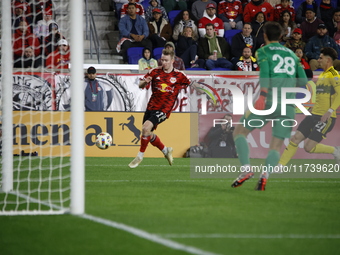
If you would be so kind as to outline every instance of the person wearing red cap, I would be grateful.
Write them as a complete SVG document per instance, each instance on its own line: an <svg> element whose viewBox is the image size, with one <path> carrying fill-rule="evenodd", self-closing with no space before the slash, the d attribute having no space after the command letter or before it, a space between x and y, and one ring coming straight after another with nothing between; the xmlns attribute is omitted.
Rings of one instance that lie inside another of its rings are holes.
<svg viewBox="0 0 340 255"><path fill-rule="evenodd" d="M44 19L44 15L51 15L52 18L53 16L53 4L52 0L38 0L34 1L30 1L32 2L31 7L32 14L34 14L32 17L34 25L35 23L36 25L39 21Z"/></svg>
<svg viewBox="0 0 340 255"><path fill-rule="evenodd" d="M143 0L145 1L149 1L149 5L146 10L145 13L145 19L148 23L149 22L152 20L153 16L153 9L157 8L161 10L162 14L162 18L169 22L169 19L166 11L164 7L161 5L160 0Z"/></svg>
<svg viewBox="0 0 340 255"><path fill-rule="evenodd" d="M216 7L216 3L214 1L210 0L198 0L192 4L192 8L191 10L196 19L198 20L202 18L204 13L205 13L206 7L208 4L213 3Z"/></svg>
<svg viewBox="0 0 340 255"><path fill-rule="evenodd" d="M140 17L145 18L145 15L143 6L141 4L137 3L139 1L133 0L128 0L128 3L123 4L122 9L121 7L120 18L122 18L127 15L128 15L128 7L129 3L134 3L136 7L136 14L142 16Z"/></svg>
<svg viewBox="0 0 340 255"><path fill-rule="evenodd" d="M294 28L291 38L287 40L287 42L283 45L286 47L290 49L291 49L294 53L296 49L299 48L303 50L305 49L306 42L302 41L302 31L300 28L296 28L295 30Z"/></svg>
<svg viewBox="0 0 340 255"><path fill-rule="evenodd" d="M273 19L272 15L273 9L273 8L270 3L266 2L263 0L253 0L247 4L244 9L243 16L244 23L248 23L252 21L257 13L259 12L263 12L265 14L267 22L268 21L272 21Z"/></svg>
<svg viewBox="0 0 340 255"><path fill-rule="evenodd" d="M216 4L212 3L209 3L206 7L206 11L203 15L203 17L199 20L198 25L198 29L200 37L204 37L204 36L206 33L206 25L209 24L213 24L214 26L214 30L216 34L216 36L223 37L224 35L224 24L222 20L216 16Z"/></svg>
<svg viewBox="0 0 340 255"><path fill-rule="evenodd" d="M162 17L162 12L160 9L156 8L154 9L153 10L153 20L148 23L149 33L149 38L151 41L154 49L155 48L160 47L164 47L165 43L171 39L172 35L172 28L170 24L164 19Z"/></svg>
<svg viewBox="0 0 340 255"><path fill-rule="evenodd" d="M289 3L291 1L287 0L281 0L281 3L276 5L275 6L273 12L273 21L279 21L280 19L281 13L286 10L290 13L292 21L295 21L295 12L294 7L290 6Z"/></svg>
<svg viewBox="0 0 340 255"><path fill-rule="evenodd" d="M30 15L30 9L28 3L25 2L15 1L14 2L12 5L13 9L12 21L12 25L13 31L14 31L19 28L19 23L24 20L26 21L29 27L30 32L32 32L33 31L32 26L32 19Z"/></svg>

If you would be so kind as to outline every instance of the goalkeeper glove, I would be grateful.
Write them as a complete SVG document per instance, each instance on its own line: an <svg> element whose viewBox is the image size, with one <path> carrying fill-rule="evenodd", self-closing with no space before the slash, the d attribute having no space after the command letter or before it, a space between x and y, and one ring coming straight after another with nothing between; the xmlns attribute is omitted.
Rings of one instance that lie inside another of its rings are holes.
<svg viewBox="0 0 340 255"><path fill-rule="evenodd" d="M267 93L266 91L262 90L261 91L260 96L257 101L256 100L254 107L256 108L254 109L260 110L264 110L265 108Z"/></svg>

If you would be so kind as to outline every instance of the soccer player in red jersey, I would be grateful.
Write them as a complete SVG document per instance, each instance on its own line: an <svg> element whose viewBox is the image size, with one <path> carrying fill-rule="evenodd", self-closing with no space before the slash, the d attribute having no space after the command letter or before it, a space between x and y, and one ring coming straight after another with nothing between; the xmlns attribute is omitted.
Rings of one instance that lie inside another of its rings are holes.
<svg viewBox="0 0 340 255"><path fill-rule="evenodd" d="M143 159L144 153L149 143L161 150L171 166L173 162L173 155L172 157L173 148L165 146L157 135L153 133L157 126L169 117L180 90L190 85L191 83L190 79L181 71L174 69L173 65L174 61L174 51L168 49L164 49L161 58L162 66L156 68L149 71L139 83L139 88L145 88L150 82L151 84L152 94L147 106L143 121L141 143L140 150L137 156L129 165L130 168L134 168L138 166ZM195 89L199 86L195 81L191 84Z"/></svg>

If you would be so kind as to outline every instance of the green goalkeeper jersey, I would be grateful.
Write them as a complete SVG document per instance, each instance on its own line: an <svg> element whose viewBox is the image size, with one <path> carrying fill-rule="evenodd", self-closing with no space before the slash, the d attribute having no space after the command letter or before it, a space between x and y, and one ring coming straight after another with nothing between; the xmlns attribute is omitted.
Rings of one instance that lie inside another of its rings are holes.
<svg viewBox="0 0 340 255"><path fill-rule="evenodd" d="M305 72L302 67L299 60L293 51L289 49L278 43L271 43L267 45L258 49L256 53L256 57L258 61L260 68L260 84L261 88L267 88L268 90L266 105L269 108L272 104L272 88L277 88L278 94L277 96L279 105L281 101L281 88L286 87L304 87L308 81ZM287 93L285 98L295 98L295 93Z"/></svg>

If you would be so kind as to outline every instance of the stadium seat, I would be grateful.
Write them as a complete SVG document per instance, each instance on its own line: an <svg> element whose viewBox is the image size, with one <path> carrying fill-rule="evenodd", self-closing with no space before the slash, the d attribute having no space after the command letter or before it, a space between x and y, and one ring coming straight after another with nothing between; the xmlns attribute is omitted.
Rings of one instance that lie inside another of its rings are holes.
<svg viewBox="0 0 340 255"><path fill-rule="evenodd" d="M150 4L149 5L149 0L145 0L141 3L139 4L143 4L142 5L144 9L144 11L145 13L147 9Z"/></svg>
<svg viewBox="0 0 340 255"><path fill-rule="evenodd" d="M169 21L172 27L174 27L174 21L176 17L181 11L182 10L173 10L168 13Z"/></svg>
<svg viewBox="0 0 340 255"><path fill-rule="evenodd" d="M210 71L214 70L215 71L230 71L233 69L221 68L223 67L218 67L216 68L210 70Z"/></svg>
<svg viewBox="0 0 340 255"><path fill-rule="evenodd" d="M206 69L198 67L194 67L192 68L186 68L187 71L195 71L206 70Z"/></svg>
<svg viewBox="0 0 340 255"><path fill-rule="evenodd" d="M236 29L232 29L230 30L226 30L224 34L224 38L226 39L229 44L230 45L231 45L233 36L238 33L243 31L241 30Z"/></svg>
<svg viewBox="0 0 340 255"><path fill-rule="evenodd" d="M154 48L153 51L153 55L156 60L160 59L162 54L162 49L163 51L164 47L157 47L159 48Z"/></svg>
<svg viewBox="0 0 340 255"><path fill-rule="evenodd" d="M131 64L138 64L138 61L141 57L142 59L143 51L144 47L132 47L127 49L128 63Z"/></svg>

